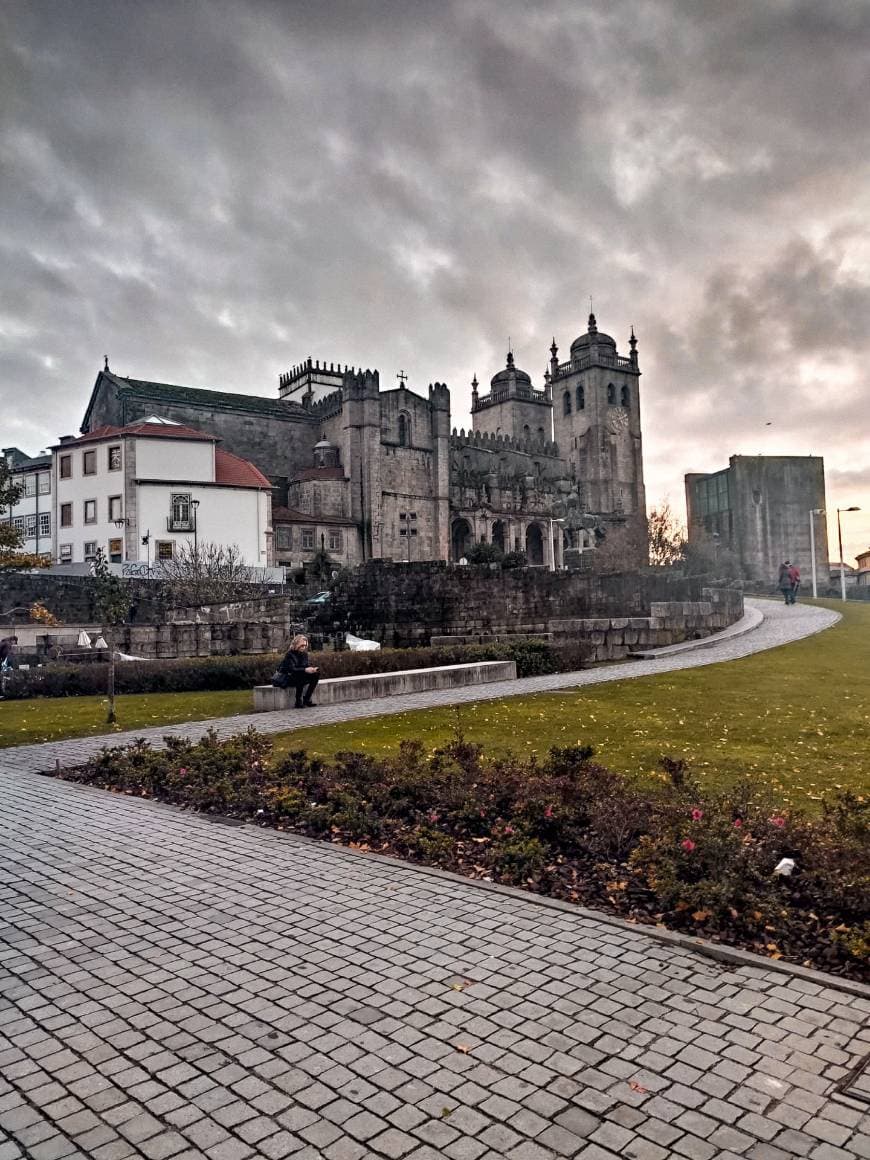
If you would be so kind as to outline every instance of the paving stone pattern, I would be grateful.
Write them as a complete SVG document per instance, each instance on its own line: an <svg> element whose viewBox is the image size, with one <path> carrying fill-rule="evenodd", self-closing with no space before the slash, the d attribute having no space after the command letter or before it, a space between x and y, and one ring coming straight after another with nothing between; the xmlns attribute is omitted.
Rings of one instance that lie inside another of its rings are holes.
<svg viewBox="0 0 870 1160"><path fill-rule="evenodd" d="M870 1159L870 1106L834 1090L870 1049L870 999L755 966L733 968L590 917L268 830L220 825L155 803L25 773L7 775L0 809L0 1159L281 1160L560 1160L668 1160Z"/></svg>
<svg viewBox="0 0 870 1160"><path fill-rule="evenodd" d="M746 599L747 606L763 612L764 618L759 628L739 637L726 630L721 641L690 652L675 654L669 650L656 658L586 670L455 689L404 695L307 710L255 713L172 726L157 727L106 736L0 749L0 774L21 769L40 773L83 764L107 744L128 744L142 736L159 748L168 734L198 740L211 728L223 738L251 727L270 734L413 710L553 691L707 665L735 659L797 640L828 628L839 619L839 613L807 605L786 606L772 600Z"/></svg>

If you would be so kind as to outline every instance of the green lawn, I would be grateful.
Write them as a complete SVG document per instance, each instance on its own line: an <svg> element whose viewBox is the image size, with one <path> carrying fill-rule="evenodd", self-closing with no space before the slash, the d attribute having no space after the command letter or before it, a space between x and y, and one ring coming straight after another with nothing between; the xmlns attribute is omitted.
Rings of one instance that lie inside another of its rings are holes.
<svg viewBox="0 0 870 1160"><path fill-rule="evenodd" d="M212 691L196 693L132 694L116 697L117 724L113 728L106 724L106 698L98 696L35 699L0 703L0 748L75 737L90 736L251 712L253 707L251 691L237 691Z"/></svg>
<svg viewBox="0 0 870 1160"><path fill-rule="evenodd" d="M432 748L447 740L459 725L467 739L482 743L490 752L508 749L544 755L551 745L592 743L604 765L629 773L654 774L661 754L683 757L709 783L727 783L745 776L770 785L788 804L817 798L823 790L842 784L864 794L870 792L870 605L818 601L845 614L836 627L805 640L736 661L657 676L589 686L583 689L388 716L280 736L275 744L283 751L303 747L313 754L328 756L344 748L376 753L394 750L403 738L419 738Z"/></svg>
<svg viewBox="0 0 870 1160"><path fill-rule="evenodd" d="M402 739L417 737L433 748L451 736L457 728L492 751L508 749L543 755L552 744L594 744L601 760L616 770L651 775L662 753L685 757L699 774L714 784L747 775L776 788L787 802L811 799L833 785L848 786L863 794L870 792L870 605L819 601L844 613L844 620L830 630L797 643L740 660L676 673L586 687L580 690L505 699L452 708L393 715L281 735L275 741L280 751L303 747L325 757L345 748L379 753L394 750ZM0 703L0 746L111 733L105 723L105 700L99 696ZM250 691L128 695L117 698L118 731L248 712L253 708Z"/></svg>

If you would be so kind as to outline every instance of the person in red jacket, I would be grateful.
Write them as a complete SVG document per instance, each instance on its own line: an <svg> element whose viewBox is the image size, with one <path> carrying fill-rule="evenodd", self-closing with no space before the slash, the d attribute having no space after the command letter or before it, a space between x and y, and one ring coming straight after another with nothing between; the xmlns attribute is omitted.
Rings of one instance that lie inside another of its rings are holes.
<svg viewBox="0 0 870 1160"><path fill-rule="evenodd" d="M795 564L791 564L789 568L788 573L790 584L790 598L788 603L795 604L797 595L800 585L801 578L799 567Z"/></svg>

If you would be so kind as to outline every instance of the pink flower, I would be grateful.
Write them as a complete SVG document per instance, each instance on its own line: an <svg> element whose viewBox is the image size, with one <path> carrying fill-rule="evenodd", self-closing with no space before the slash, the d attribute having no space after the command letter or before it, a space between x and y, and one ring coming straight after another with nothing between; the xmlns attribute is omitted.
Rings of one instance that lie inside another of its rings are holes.
<svg viewBox="0 0 870 1160"><path fill-rule="evenodd" d="M695 850L696 846L695 842L687 838L681 843L682 849L689 853Z"/></svg>
<svg viewBox="0 0 870 1160"><path fill-rule="evenodd" d="M694 821L699 821L703 818L704 814L702 809L697 808L693 808L691 812L691 816Z"/></svg>
<svg viewBox="0 0 870 1160"><path fill-rule="evenodd" d="M438 821L439 816L438 813L433 811L428 815L428 819L430 823L434 823Z"/></svg>
<svg viewBox="0 0 870 1160"><path fill-rule="evenodd" d="M180 768L178 773L182 776L186 775L188 773L188 769L186 768Z"/></svg>
<svg viewBox="0 0 870 1160"><path fill-rule="evenodd" d="M544 813L544 817L549 819L553 817L553 805L548 805L545 809Z"/></svg>
<svg viewBox="0 0 870 1160"><path fill-rule="evenodd" d="M507 835L509 834L513 834L514 830L512 826L506 825L504 828L503 833Z"/></svg>
<svg viewBox="0 0 870 1160"><path fill-rule="evenodd" d="M779 816L774 816L769 819L771 823L778 828L783 828L786 824L786 818Z"/></svg>
<svg viewBox="0 0 870 1160"><path fill-rule="evenodd" d="M736 818L733 823L734 828L740 829L743 824L742 819Z"/></svg>

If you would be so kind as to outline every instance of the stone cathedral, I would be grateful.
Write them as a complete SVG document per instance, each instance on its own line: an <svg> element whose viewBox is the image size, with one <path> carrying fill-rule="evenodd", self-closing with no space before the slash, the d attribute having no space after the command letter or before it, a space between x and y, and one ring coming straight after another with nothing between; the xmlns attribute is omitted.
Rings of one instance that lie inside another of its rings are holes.
<svg viewBox="0 0 870 1160"><path fill-rule="evenodd" d="M352 565L375 557L402 560L460 560L476 542L495 543L505 552L522 552L530 565L588 567L596 548L620 548L625 566L645 559L645 512L637 341L632 330L627 358L618 354L615 339L600 331L591 313L586 331L571 344L568 360L562 361L554 338L540 389L515 363L512 351L485 391L473 377L470 431L451 428L450 392L445 384L431 383L425 396L410 388L402 375L396 388L382 390L378 372L307 359L280 376L277 398L229 393L138 380L104 369L98 376L80 429L86 433L106 424L121 426L155 414L218 435L226 449L254 462L273 484L271 556L275 564L300 564L324 548L337 563Z"/></svg>

